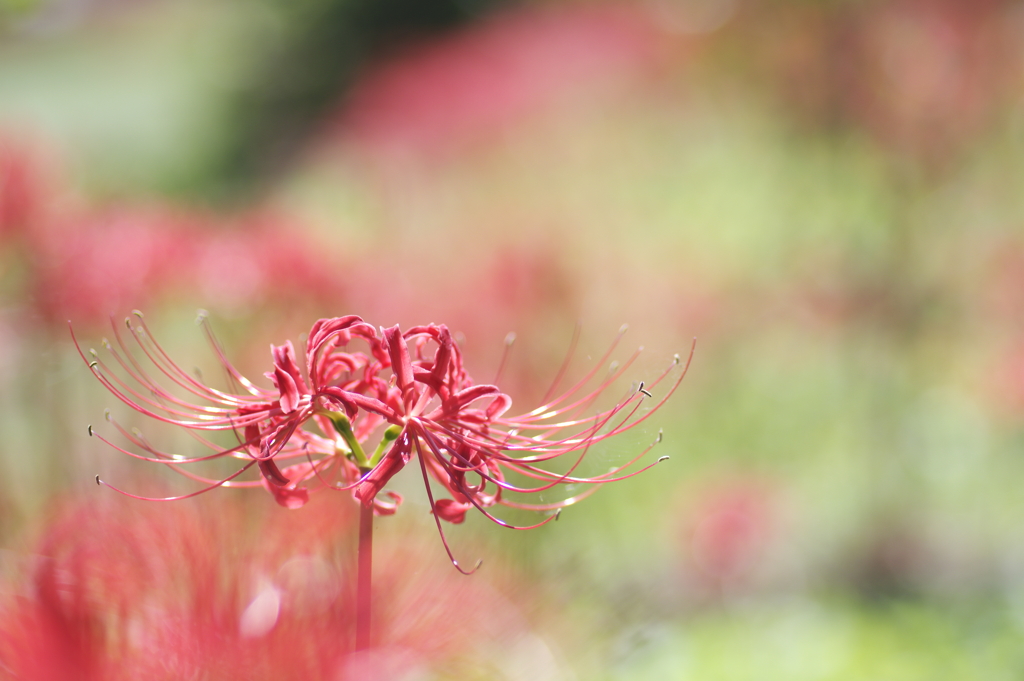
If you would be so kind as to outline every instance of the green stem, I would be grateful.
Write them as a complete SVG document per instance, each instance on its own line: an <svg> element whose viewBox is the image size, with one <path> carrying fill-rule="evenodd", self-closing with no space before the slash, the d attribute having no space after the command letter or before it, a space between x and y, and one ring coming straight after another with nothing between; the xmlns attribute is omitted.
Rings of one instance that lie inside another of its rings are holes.
<svg viewBox="0 0 1024 681"><path fill-rule="evenodd" d="M357 440L351 427L351 423L346 414L334 411L326 410L319 412L330 420L335 430L341 437L349 449L356 464L361 470L366 469L367 472L372 467L361 446Z"/></svg>
<svg viewBox="0 0 1024 681"><path fill-rule="evenodd" d="M380 442L369 462L370 469L374 467L379 463L388 447L395 440L399 437L403 429L400 425L390 425L384 432Z"/></svg>

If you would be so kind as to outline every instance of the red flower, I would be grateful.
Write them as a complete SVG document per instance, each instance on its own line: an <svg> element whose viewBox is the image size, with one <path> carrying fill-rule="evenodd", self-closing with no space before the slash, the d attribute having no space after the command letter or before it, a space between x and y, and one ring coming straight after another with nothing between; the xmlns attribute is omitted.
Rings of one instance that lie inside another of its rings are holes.
<svg viewBox="0 0 1024 681"><path fill-rule="evenodd" d="M506 578L517 586L517 604L503 597L502 571L490 573L485 580L462 580L435 561L422 559L422 538L397 533L379 543L375 647L362 657L351 654L354 625L353 591L347 576L355 566L349 543L356 526L353 512L336 504L325 504L302 516L225 504L225 498L209 496L197 504L176 504L168 508L79 499L64 504L42 528L41 536L23 550L6 551L0 595L0 677L38 681L81 681L216 679L335 681L451 675L468 666L474 677L505 659L493 653L524 636L535 636L522 613L541 607L525 583L512 572Z"/></svg>
<svg viewBox="0 0 1024 681"><path fill-rule="evenodd" d="M126 326L147 360L165 377L191 396L184 400L160 385L126 346L122 332L114 324L116 347L106 344L128 381L97 358L88 362L101 382L128 406L150 417L197 431L234 430L239 444L225 449L197 435L214 453L187 458L154 449L142 436L114 425L143 455L116 447L136 458L162 463L207 485L176 500L220 486L265 486L284 507L296 508L307 502L312 488L350 489L359 501L379 514L393 513L402 498L388 491L391 502L379 498L390 479L416 456L439 531L441 519L458 524L473 507L501 526L529 529L558 518L557 513L528 528L511 525L487 510L497 504L540 511L557 511L590 494L598 485L634 475L663 459L627 473L655 443L606 473L588 477L575 473L590 446L642 423L670 397L686 373L677 356L671 366L646 387L642 381L611 408L591 414L592 405L629 369L637 355L600 380L593 380L615 345L585 377L566 392L525 415L505 416L513 401L496 386L475 384L464 369L460 351L446 325L417 326L403 333L397 326L379 332L356 316L318 320L309 333L303 371L291 343L272 347L273 371L266 374L276 389L262 389L244 377L227 361L201 316L210 341L239 392L231 393L207 387L178 367L152 338L139 312L136 321L126 320ZM594 485L588 492L559 501L537 505L505 497L541 493L563 483ZM238 471L220 481L196 475L185 467L223 456L245 461ZM543 464L568 454L574 458L564 473L547 470ZM641 411L641 407L664 382L668 385L654 406ZM261 481L239 481L239 477L254 465L260 470ZM430 478L442 486L450 498L435 499ZM375 434L380 442L371 454L363 448ZM348 347L356 341L366 344L365 353Z"/></svg>

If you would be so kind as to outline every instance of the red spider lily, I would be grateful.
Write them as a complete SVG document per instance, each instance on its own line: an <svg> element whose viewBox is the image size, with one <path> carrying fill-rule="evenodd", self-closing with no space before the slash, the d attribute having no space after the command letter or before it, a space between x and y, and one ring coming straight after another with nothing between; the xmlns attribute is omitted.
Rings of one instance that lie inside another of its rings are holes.
<svg viewBox="0 0 1024 681"><path fill-rule="evenodd" d="M327 680L403 678L437 667L448 669L462 661L478 669L495 643L505 645L531 633L519 607L500 595L497 572L484 580L463 580L420 555L420 539L406 535L383 542L379 576L377 640L368 654L375 665L371 673L359 673L359 658L351 654L354 595L347 577L353 558L346 548L354 528L354 518L348 507L325 503L308 515L282 514L224 504L225 498L206 497L202 503L174 505L173 509L80 500L67 504L45 528L42 537L24 553L8 551L0 599L0 677L43 681L139 679L172 680L204 678L270 680ZM525 582L517 581L519 598L533 600ZM405 569L412 560L418 564L415 571Z"/></svg>
<svg viewBox="0 0 1024 681"><path fill-rule="evenodd" d="M338 118L339 127L360 146L382 157L410 154L431 157L489 137L516 124L533 113L617 89L642 77L661 61L660 36L652 21L634 5L602 3L593 5L550 6L507 12L430 42L424 42L374 66L357 81Z"/></svg>
<svg viewBox="0 0 1024 681"><path fill-rule="evenodd" d="M305 291L301 299L312 306L335 303L345 290L345 278L337 274L336 263L329 263L290 218L259 209L222 220L198 211L190 211L158 205L116 205L92 209L77 208L35 218L26 235L26 261L30 268L31 296L44 320L52 323L73 316L85 319L101 319L111 310L129 308L178 296L197 295L220 310L240 310L257 300L262 305L295 307L296 292ZM0 177L0 212L4 209L3 177ZM288 278L274 278L270 272L292 272Z"/></svg>
<svg viewBox="0 0 1024 681"><path fill-rule="evenodd" d="M311 329L305 348L305 369L300 368L291 342L272 348L274 370L266 374L275 390L261 388L245 378L228 362L202 317L208 337L239 392L233 393L210 388L180 368L153 339L140 313L125 325L146 361L131 352L119 327L114 323L114 344L107 343L115 365L105 364L94 350L91 361L82 354L101 382L125 404L146 416L189 429L213 454L187 457L156 450L139 433L114 425L144 455L107 443L136 458L168 465L171 469L206 484L201 490L165 500L186 498L219 486L236 487L264 485L281 504L293 509L306 503L313 489L351 490L360 503L380 514L393 513L402 497L388 491L389 503L378 498L387 482L415 456L442 541L441 519L458 524L473 507L498 524L515 529L531 529L556 519L559 511L593 492L601 484L630 477L664 460L627 472L661 437L630 460L600 475L585 477L575 473L591 445L634 428L662 405L680 384L690 360L680 368L679 357L645 389L643 382L612 407L590 415L593 404L633 363L639 353L601 379L595 378L616 345L574 387L527 414L508 417L512 399L495 386L474 384L464 368L460 351L446 325L419 326L402 333L397 326L379 332L356 316L318 320ZM589 491L554 503L537 504L505 499L506 494L535 494L562 484L591 484ZM557 511L535 525L515 527L486 510L496 504L539 511ZM244 461L238 471L220 480L194 474L187 466L225 456ZM238 441L233 447L222 447L203 437L203 431L233 431ZM568 455L574 459L565 472L548 471L543 464ZM662 384L668 385L653 408L640 409ZM255 465L261 474L260 481L241 481L240 476ZM430 477L446 490L451 498L434 499ZM365 444L379 432L379 444L371 455L364 451ZM354 341L367 345L365 353L349 347ZM565 370L565 365L548 394L553 393ZM170 381L176 392L163 387L160 381Z"/></svg>

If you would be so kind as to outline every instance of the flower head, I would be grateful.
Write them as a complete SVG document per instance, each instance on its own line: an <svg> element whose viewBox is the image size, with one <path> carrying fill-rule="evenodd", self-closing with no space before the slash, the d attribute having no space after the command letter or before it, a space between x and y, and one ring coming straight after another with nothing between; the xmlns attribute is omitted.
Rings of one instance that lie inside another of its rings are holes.
<svg viewBox="0 0 1024 681"><path fill-rule="evenodd" d="M631 367L638 353L603 377L597 376L616 344L585 377L559 396L551 398L566 370L564 365L542 406L519 416L507 416L513 400L495 385L475 384L463 366L462 355L447 326L432 324L403 331L397 326L378 330L355 315L316 321L306 341L304 367L291 342L271 347L273 369L265 374L274 388L262 388L244 377L228 362L202 314L199 319L236 392L213 389L180 368L152 337L140 312L124 324L138 350L131 351L124 332L114 323L114 343L105 343L114 362L106 363L96 351L80 352L101 382L126 405L149 417L188 429L211 453L191 457L157 450L144 437L108 418L140 453L104 441L135 458L157 462L205 484L198 491L164 500L185 498L218 487L266 487L280 504L293 509L305 504L315 489L350 490L356 499L379 514L393 514L402 498L384 486L415 457L442 540L441 520L460 524L472 508L499 524L522 530L557 519L557 512L606 483L635 475L666 458L629 471L662 437L628 461L600 475L587 477L575 473L591 445L629 430L649 417L677 388L690 361L680 366L679 357L659 376L628 391L613 407L592 412L593 404ZM513 526L490 512L495 505L555 513L533 526ZM562 484L591 484L583 494L543 505L518 500L520 495L536 494ZM223 479L208 478L191 471L191 465L226 457L240 460L240 469ZM204 431L232 431L238 444L224 448L207 438ZM565 456L572 462L560 473L544 465ZM243 473L255 467L261 478L244 480ZM663 393L651 408L644 407L656 390ZM447 494L435 498L431 480ZM378 442L372 453L367 444Z"/></svg>

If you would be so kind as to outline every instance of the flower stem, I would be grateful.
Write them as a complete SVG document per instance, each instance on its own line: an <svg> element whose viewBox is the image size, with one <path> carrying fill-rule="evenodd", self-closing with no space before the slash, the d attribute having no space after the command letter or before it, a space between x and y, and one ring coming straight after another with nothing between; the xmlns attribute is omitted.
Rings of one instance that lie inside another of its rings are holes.
<svg viewBox="0 0 1024 681"><path fill-rule="evenodd" d="M362 475L369 471L372 467L364 452L351 427L351 423L346 414L342 412L338 412L327 410L319 413L327 417L331 422L335 430L342 438L351 453L351 457L360 469Z"/></svg>
<svg viewBox="0 0 1024 681"><path fill-rule="evenodd" d="M357 563L356 626L356 651L364 651L370 648L372 563L373 507L360 504L359 532Z"/></svg>

